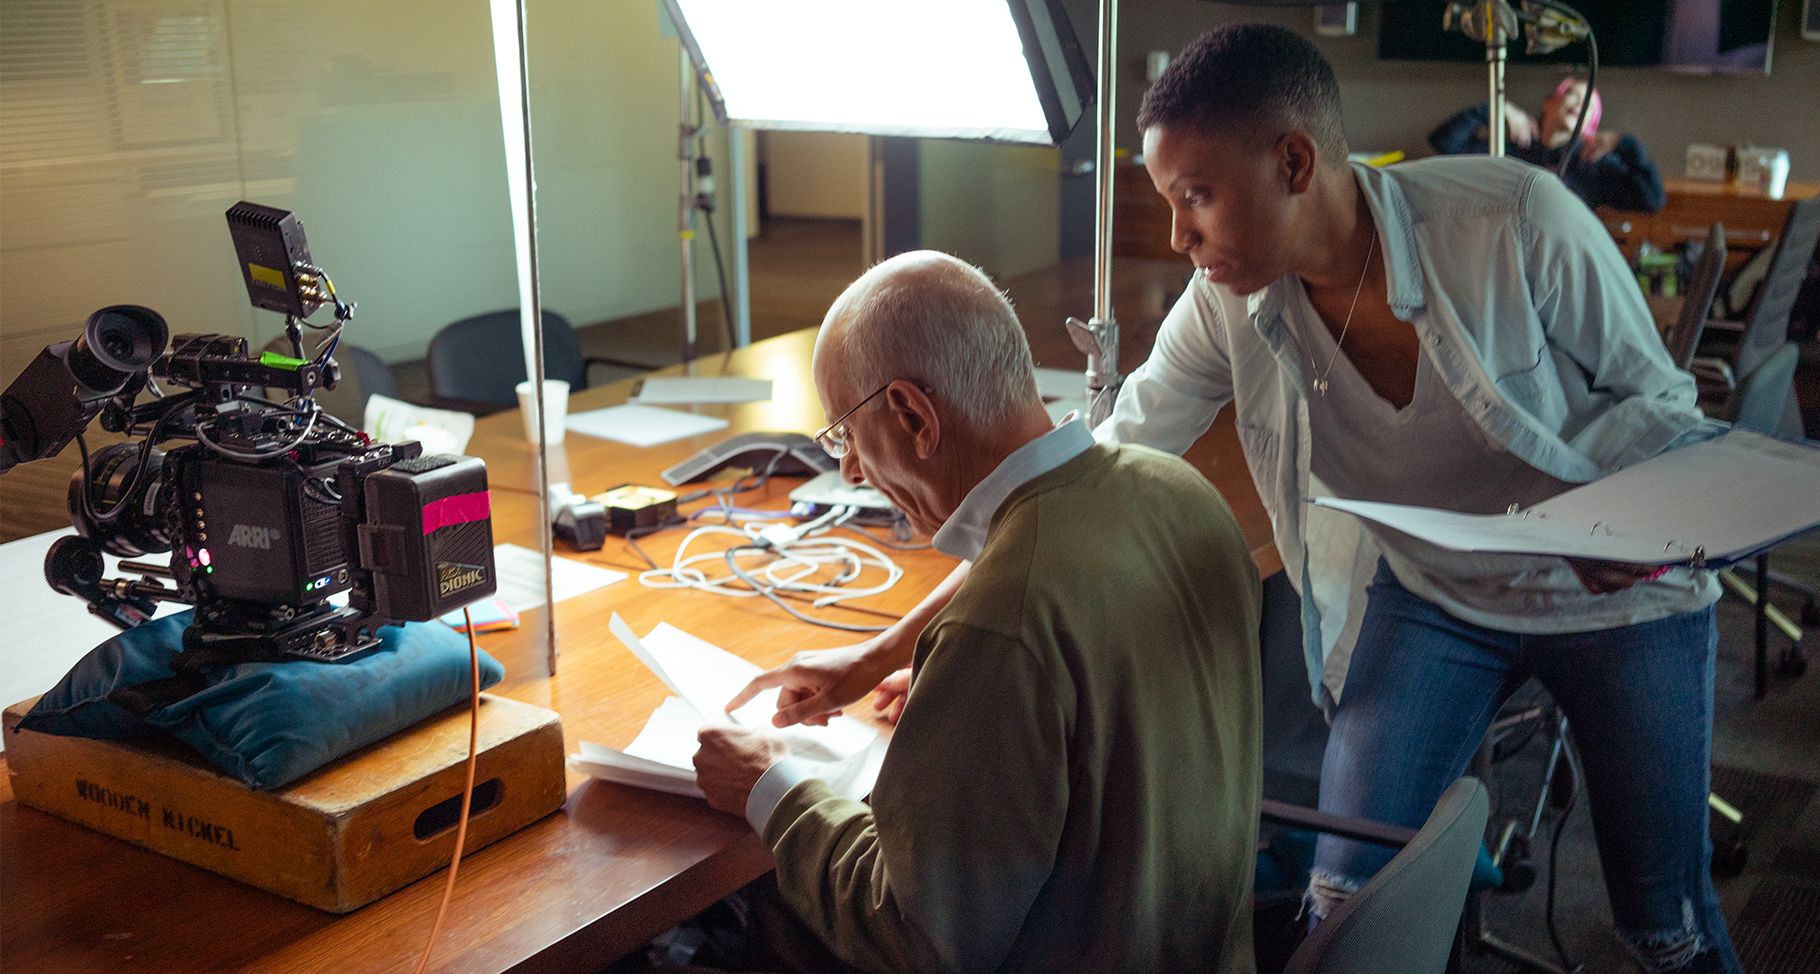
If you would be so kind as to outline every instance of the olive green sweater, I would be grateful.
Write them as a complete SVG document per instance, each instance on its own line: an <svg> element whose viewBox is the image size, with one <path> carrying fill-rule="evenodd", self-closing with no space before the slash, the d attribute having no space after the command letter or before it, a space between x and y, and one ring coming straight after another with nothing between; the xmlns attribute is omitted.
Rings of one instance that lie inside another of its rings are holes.
<svg viewBox="0 0 1820 974"><path fill-rule="evenodd" d="M983 550L964 585L918 639L912 690L869 804L838 798L818 779L792 787L771 816L763 836L777 859L779 888L797 913L840 957L871 971L1252 971L1250 902L1260 786L1259 582L1242 536L1219 493L1183 460L1141 447L1098 445L1014 490L994 515Z"/></svg>

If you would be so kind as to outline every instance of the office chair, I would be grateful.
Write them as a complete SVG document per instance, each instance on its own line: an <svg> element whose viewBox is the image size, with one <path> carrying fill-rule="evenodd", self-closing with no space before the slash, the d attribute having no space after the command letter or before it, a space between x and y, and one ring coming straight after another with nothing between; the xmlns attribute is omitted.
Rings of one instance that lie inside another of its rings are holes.
<svg viewBox="0 0 1820 974"><path fill-rule="evenodd" d="M336 347L333 357L341 369L341 379L334 390L317 390L314 399L329 414L357 428L363 427L366 402L374 393L397 399L398 391L394 377L386 363L371 351L342 341ZM293 350L288 339L281 335L267 342L265 350L289 356ZM307 335L305 343L306 354L316 354ZM276 390L268 390L269 396Z"/></svg>
<svg viewBox="0 0 1820 974"><path fill-rule="evenodd" d="M1678 368L1688 370L1721 282L1727 254L1722 223L1714 222L1711 226L1678 319L1663 336L1664 344Z"/></svg>
<svg viewBox="0 0 1820 974"><path fill-rule="evenodd" d="M1458 926L1489 813L1489 794L1477 778L1465 777L1448 786L1419 832L1332 815L1267 800L1261 805L1262 820L1402 849L1375 877L1312 930L1286 962L1284 974L1437 974L1447 968L1454 951Z"/></svg>
<svg viewBox="0 0 1820 974"><path fill-rule="evenodd" d="M1754 606L1755 619L1755 699L1762 699L1768 691L1768 627L1773 624L1784 632L1791 642L1779 657L1778 670L1781 675L1795 677L1805 673L1806 660L1802 650L1803 631L1767 600L1767 589L1771 583L1781 584L1805 596L1802 621L1809 625L1820 624L1815 590L1792 579L1777 576L1769 570L1768 552L1755 557L1755 586L1744 582L1731 568L1720 571L1720 578L1727 588ZM1793 399L1793 379L1799 357L1798 346L1786 340L1739 383L1719 411L1719 417L1740 427L1770 434L1787 433L1787 404ZM1802 435L1797 413L1793 435Z"/></svg>
<svg viewBox="0 0 1820 974"><path fill-rule="evenodd" d="M430 341L426 362L434 404L482 415L517 406L516 384L526 380L520 311L515 308L470 317L445 326ZM566 380L574 392L588 388L588 367L598 364L649 371L657 366L606 358L584 357L574 329L564 317L545 308L543 315L545 377Z"/></svg>
<svg viewBox="0 0 1820 974"><path fill-rule="evenodd" d="M1754 372L1788 340L1790 314L1803 285L1820 236L1820 195L1796 203L1790 210L1774 248L1764 280L1751 300L1742 323L1708 321L1704 334L1710 338L1720 332L1737 332L1730 356L1696 356L1690 368L1701 382L1703 396L1722 399L1734 392L1741 378ZM1801 435L1799 409L1791 388L1780 405L1781 420L1771 431L1780 430L1785 435Z"/></svg>

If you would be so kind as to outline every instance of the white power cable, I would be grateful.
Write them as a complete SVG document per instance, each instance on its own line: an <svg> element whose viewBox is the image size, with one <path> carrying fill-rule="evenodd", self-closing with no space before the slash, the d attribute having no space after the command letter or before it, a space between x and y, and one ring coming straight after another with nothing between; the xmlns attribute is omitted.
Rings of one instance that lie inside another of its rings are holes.
<svg viewBox="0 0 1820 974"><path fill-rule="evenodd" d="M721 533L741 539L740 548L767 549L776 556L760 570L764 584L774 591L817 595L812 605L820 609L847 600L880 594L891 589L904 576L904 570L876 546L846 538L828 536L828 532L856 516L858 509L839 505L811 521L797 526L783 522L751 521L740 527L710 525L694 529L682 540L670 566L640 572L639 581L652 588L690 588L730 597L749 598L765 595L732 573L711 577L697 565L709 561L726 562L727 549L688 555L689 546L700 537ZM886 577L876 585L861 587L848 586L868 568L881 569ZM809 581L835 565L835 577L827 582Z"/></svg>

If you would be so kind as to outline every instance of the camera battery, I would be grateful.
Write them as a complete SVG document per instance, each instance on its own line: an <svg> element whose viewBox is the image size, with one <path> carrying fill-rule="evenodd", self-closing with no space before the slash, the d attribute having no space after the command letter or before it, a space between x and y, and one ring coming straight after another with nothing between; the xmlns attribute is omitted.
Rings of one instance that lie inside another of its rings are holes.
<svg viewBox="0 0 1820 974"><path fill-rule="evenodd" d="M615 535L623 535L636 528L656 527L677 514L677 495L670 491L633 484L623 484L589 498L607 508L608 530Z"/></svg>
<svg viewBox="0 0 1820 974"><path fill-rule="evenodd" d="M410 458L369 474L364 479L365 521L357 527L361 561L373 571L374 607L387 618L424 622L496 592L490 509L485 463L477 458L436 455Z"/></svg>

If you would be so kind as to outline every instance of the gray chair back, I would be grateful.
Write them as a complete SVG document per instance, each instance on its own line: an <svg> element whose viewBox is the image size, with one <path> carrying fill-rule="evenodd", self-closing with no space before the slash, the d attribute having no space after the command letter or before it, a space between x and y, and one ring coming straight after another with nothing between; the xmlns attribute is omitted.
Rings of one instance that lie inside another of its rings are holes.
<svg viewBox="0 0 1820 974"><path fill-rule="evenodd" d="M519 309L509 309L467 318L444 327L432 338L427 352L426 365L433 397L444 400L462 400L506 407L517 407L516 385L526 379ZM545 377L566 380L576 392L587 387L586 365L574 329L564 317L547 309L543 310Z"/></svg>
<svg viewBox="0 0 1820 974"><path fill-rule="evenodd" d="M1284 974L1438 974L1446 969L1489 813L1488 791L1476 778L1464 777L1451 784L1414 838L1367 884L1314 928L1289 960Z"/></svg>
<svg viewBox="0 0 1820 974"><path fill-rule="evenodd" d="M1766 276L1747 313L1745 329L1733 366L1734 375L1744 376L1752 373L1787 341L1790 314L1805 279L1808 266L1820 237L1820 195L1797 202L1789 211Z"/></svg>
<svg viewBox="0 0 1820 974"><path fill-rule="evenodd" d="M1725 267L1727 253L1723 224L1715 222L1711 226L1678 319L1663 337L1667 350L1678 368L1688 369L1718 291Z"/></svg>
<svg viewBox="0 0 1820 974"><path fill-rule="evenodd" d="M1793 398L1793 381L1799 358L1799 347L1791 342L1786 342L1753 372L1743 378L1729 396L1720 416L1737 426L1772 435L1803 436L1798 411L1790 408ZM1794 429L1789 426L1792 412Z"/></svg>

